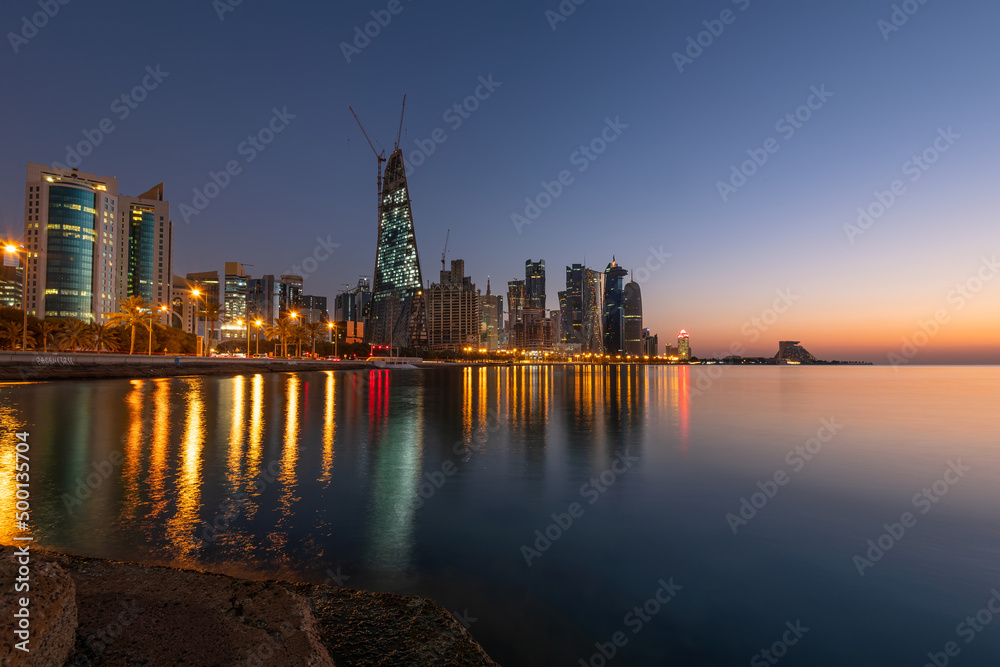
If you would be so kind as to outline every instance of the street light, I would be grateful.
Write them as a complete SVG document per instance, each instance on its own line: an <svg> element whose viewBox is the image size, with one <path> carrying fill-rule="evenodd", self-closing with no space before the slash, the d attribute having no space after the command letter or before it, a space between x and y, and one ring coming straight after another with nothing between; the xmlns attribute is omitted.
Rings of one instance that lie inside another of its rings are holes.
<svg viewBox="0 0 1000 667"><path fill-rule="evenodd" d="M330 328L331 336L335 345L335 352L334 356L337 357L339 356L338 352L338 348L339 336L336 327L335 323L328 321L327 323L329 330Z"/></svg>
<svg viewBox="0 0 1000 667"><path fill-rule="evenodd" d="M197 307L197 302L202 292L198 289L193 289L191 292L192 296L195 297L196 303L196 309ZM196 327L196 337L197 335L197 325ZM202 352L206 351L203 348L201 351ZM206 302L206 308L207 306L207 300ZM199 356L205 356L203 354Z"/></svg>
<svg viewBox="0 0 1000 667"><path fill-rule="evenodd" d="M25 254L25 261L22 273L22 301L23 319L22 342L22 352L26 351L27 317L26 299L27 285L27 264L28 254L26 248L15 246L9 243L5 245L5 250L10 253L15 253L19 255L23 251Z"/></svg>
<svg viewBox="0 0 1000 667"><path fill-rule="evenodd" d="M254 322L257 328L256 335L256 350L255 355L259 357L259 343L260 327L262 326L263 322L259 319Z"/></svg>

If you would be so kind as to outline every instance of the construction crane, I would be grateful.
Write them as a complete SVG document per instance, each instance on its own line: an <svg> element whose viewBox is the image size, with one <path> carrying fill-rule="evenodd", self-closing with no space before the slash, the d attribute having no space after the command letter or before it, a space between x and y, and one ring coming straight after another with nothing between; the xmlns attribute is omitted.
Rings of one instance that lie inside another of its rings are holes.
<svg viewBox="0 0 1000 667"><path fill-rule="evenodd" d="M399 150L399 147L401 136L403 124L403 119L405 112L406 94L404 94L401 115L399 131L397 137L397 139L395 143L394 150Z"/></svg>
<svg viewBox="0 0 1000 667"><path fill-rule="evenodd" d="M379 224L381 224L382 214L382 185L383 173L382 164L386 161L384 148L380 154L375 148L363 127L363 125L351 106L348 107L354 117L377 159L377 186L378 206L377 208ZM404 97L404 106L405 104L405 95Z"/></svg>
<svg viewBox="0 0 1000 667"><path fill-rule="evenodd" d="M450 238L450 229L447 230L446 237L446 241L444 246L444 250L442 254L442 260L441 258L442 266L442 271L446 271L446 256L449 238Z"/></svg>

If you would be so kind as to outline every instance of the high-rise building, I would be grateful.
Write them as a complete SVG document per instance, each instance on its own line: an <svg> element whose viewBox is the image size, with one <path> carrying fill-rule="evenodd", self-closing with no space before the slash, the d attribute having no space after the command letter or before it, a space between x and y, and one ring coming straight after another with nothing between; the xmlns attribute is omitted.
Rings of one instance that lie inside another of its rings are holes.
<svg viewBox="0 0 1000 667"><path fill-rule="evenodd" d="M603 354L604 350L603 333L604 324L603 313L605 274L599 271L586 268L583 271L582 298L582 333L581 350L588 353Z"/></svg>
<svg viewBox="0 0 1000 667"><path fill-rule="evenodd" d="M426 326L428 347L434 350L451 350L458 351L467 346L479 347L480 320L479 297L470 276L464 276L464 260L452 260L450 270L441 270L440 275L440 283L431 285L424 293L426 304Z"/></svg>
<svg viewBox="0 0 1000 667"><path fill-rule="evenodd" d="M245 339L246 334L248 307L248 280L252 277L247 274L243 265L237 262L225 262L225 276L223 286L223 303L224 310L220 319L220 336L222 340Z"/></svg>
<svg viewBox="0 0 1000 667"><path fill-rule="evenodd" d="M280 281L283 286L281 304L280 308L282 315L286 315L292 312L296 312L302 307L303 287L304 281L302 276L294 275L280 275Z"/></svg>
<svg viewBox="0 0 1000 667"><path fill-rule="evenodd" d="M543 259L535 262L529 259L525 263L525 307L541 309L542 310L546 309L545 263Z"/></svg>
<svg viewBox="0 0 1000 667"><path fill-rule="evenodd" d="M624 329L625 343L624 347L626 354L634 356L642 356L642 306L640 285L631 279L624 287Z"/></svg>
<svg viewBox="0 0 1000 667"><path fill-rule="evenodd" d="M356 286L337 296L335 300L334 318L338 322L355 322L364 323L367 319L371 296L370 284L367 277L360 277Z"/></svg>
<svg viewBox="0 0 1000 667"><path fill-rule="evenodd" d="M659 355L658 340L658 336L651 334L650 328L644 328L642 331L642 355L646 357L653 358Z"/></svg>
<svg viewBox="0 0 1000 667"><path fill-rule="evenodd" d="M690 338L688 333L682 329L678 335L677 355L681 361L688 361L691 357Z"/></svg>
<svg viewBox="0 0 1000 667"><path fill-rule="evenodd" d="M566 290L559 292L560 310L561 314L559 337L561 343L570 345L583 343L583 322L584 318L583 295L584 265L580 264L575 264L566 267Z"/></svg>
<svg viewBox="0 0 1000 667"><path fill-rule="evenodd" d="M28 313L39 318L71 318L98 322L105 314L118 312L116 262L119 240L115 225L118 200L118 179L28 162L25 193L24 243L26 259L24 286Z"/></svg>
<svg viewBox="0 0 1000 667"><path fill-rule="evenodd" d="M790 361L801 363L808 363L815 362L816 358L804 348L800 345L800 341L779 341L779 350L774 358L779 360Z"/></svg>
<svg viewBox="0 0 1000 667"><path fill-rule="evenodd" d="M507 328L508 332L512 332L515 325L523 321L523 311L525 307L526 297L526 289L525 282L521 280L513 280L508 282L508 313ZM513 341L511 343L513 347Z"/></svg>
<svg viewBox="0 0 1000 667"><path fill-rule="evenodd" d="M157 309L171 303L173 243L173 232L169 202L164 200L164 187L161 183L137 197L120 196L118 204L119 220L117 234L118 238L116 264L118 300L128 296L138 296L148 301ZM162 314L161 319L165 325L170 314Z"/></svg>
<svg viewBox="0 0 1000 667"><path fill-rule="evenodd" d="M618 265L614 259L605 269L605 279L603 309L603 337L605 353L618 355L627 354L625 346L625 295L623 281L629 272Z"/></svg>
<svg viewBox="0 0 1000 667"><path fill-rule="evenodd" d="M270 326L278 319L281 308L281 283L275 280L275 276L270 274L258 279L247 279L247 315L253 322L260 320L264 326Z"/></svg>
<svg viewBox="0 0 1000 667"><path fill-rule="evenodd" d="M301 304L299 312L300 318L302 322L324 322L328 320L327 297L323 296L303 295L301 299Z"/></svg>
<svg viewBox="0 0 1000 667"><path fill-rule="evenodd" d="M369 325L366 329L366 337L370 343L406 346L422 343L426 336L422 292L422 278L402 151L397 148L389 157L384 174L379 213L379 223L374 285L370 309Z"/></svg>
<svg viewBox="0 0 1000 667"><path fill-rule="evenodd" d="M499 349L500 335L502 327L502 319L503 303L502 296L492 294L489 276L488 278L486 295L480 295L480 345L491 352Z"/></svg>

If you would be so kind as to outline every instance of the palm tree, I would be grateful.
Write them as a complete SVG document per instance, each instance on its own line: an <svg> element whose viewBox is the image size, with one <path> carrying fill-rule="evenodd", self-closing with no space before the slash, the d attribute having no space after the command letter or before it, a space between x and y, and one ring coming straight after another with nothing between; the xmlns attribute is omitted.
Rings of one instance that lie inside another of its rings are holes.
<svg viewBox="0 0 1000 667"><path fill-rule="evenodd" d="M294 328L289 317L280 317L273 326L267 327L265 334L269 340L280 340L282 347L282 356L287 358L287 343L288 339L293 333Z"/></svg>
<svg viewBox="0 0 1000 667"><path fill-rule="evenodd" d="M214 338L214 333L215 323L219 320L223 310L221 305L217 303L207 303L205 309L196 313L197 316L205 318L211 325L211 329L209 332L207 343L205 349L206 353L211 349L211 345Z"/></svg>
<svg viewBox="0 0 1000 667"><path fill-rule="evenodd" d="M311 355L315 358L316 350L316 343L321 333L326 327L324 323L319 321L315 322L306 322L303 327L303 332L307 337L307 339L311 345Z"/></svg>
<svg viewBox="0 0 1000 667"><path fill-rule="evenodd" d="M154 317L150 304L143 297L132 295L118 302L122 312L103 314L110 320L110 324L131 327L131 334L130 355L134 353L136 326L145 326L145 322Z"/></svg>
<svg viewBox="0 0 1000 667"><path fill-rule="evenodd" d="M21 337L23 327L22 323L13 321L6 321L2 323L2 328L0 332L5 340L9 341L11 350L16 349L17 342Z"/></svg>
<svg viewBox="0 0 1000 667"><path fill-rule="evenodd" d="M55 342L55 335L61 327L61 325L58 321L52 320L44 320L39 323L39 331L43 346L43 351L47 353L50 340Z"/></svg>
<svg viewBox="0 0 1000 667"><path fill-rule="evenodd" d="M89 343L89 332L87 323L80 320L73 319L67 321L63 324L60 338L63 345L64 346L74 351L87 348Z"/></svg>
<svg viewBox="0 0 1000 667"><path fill-rule="evenodd" d="M117 348L120 343L117 329L112 325L108 323L95 323L89 327L90 338L94 349L100 354L103 350L111 351Z"/></svg>
<svg viewBox="0 0 1000 667"><path fill-rule="evenodd" d="M296 345L296 353L298 358L301 358L301 351L302 343L308 341L308 333L305 328L300 322L300 321L296 319L291 339Z"/></svg>

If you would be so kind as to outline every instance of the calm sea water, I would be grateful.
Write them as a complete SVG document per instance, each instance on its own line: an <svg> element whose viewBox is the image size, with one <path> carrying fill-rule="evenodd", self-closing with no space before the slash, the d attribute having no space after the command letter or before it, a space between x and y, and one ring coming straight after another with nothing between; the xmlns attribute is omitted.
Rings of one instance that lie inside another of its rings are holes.
<svg viewBox="0 0 1000 667"><path fill-rule="evenodd" d="M463 617L488 651L504 665L604 665L603 648L613 665L924 665L951 648L950 665L1000 664L1000 612L1000 561L1000 370L992 368L624 367L535 367L282 374L0 385L0 540L10 542L14 529L14 432L29 431L34 535L43 546L85 555L316 582L338 577L348 586L430 596Z"/></svg>

